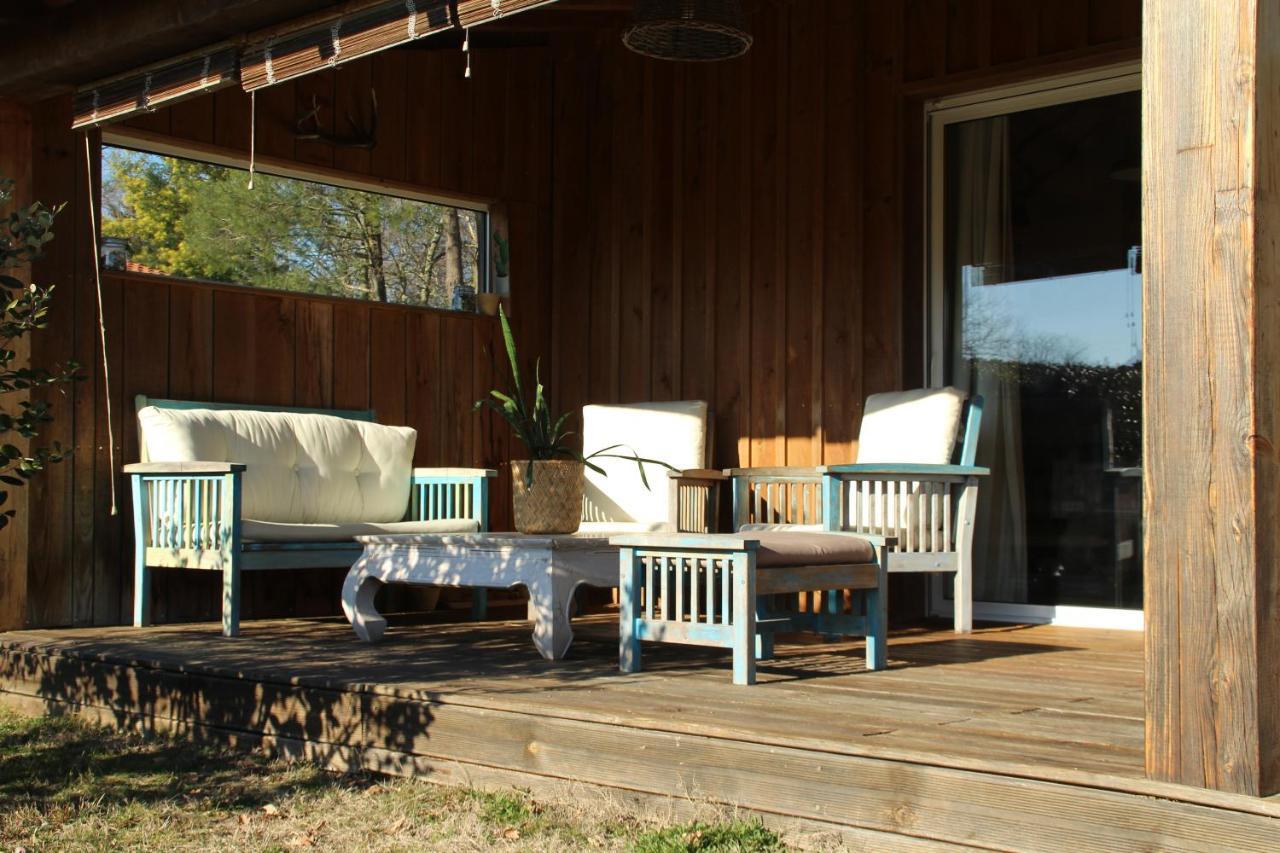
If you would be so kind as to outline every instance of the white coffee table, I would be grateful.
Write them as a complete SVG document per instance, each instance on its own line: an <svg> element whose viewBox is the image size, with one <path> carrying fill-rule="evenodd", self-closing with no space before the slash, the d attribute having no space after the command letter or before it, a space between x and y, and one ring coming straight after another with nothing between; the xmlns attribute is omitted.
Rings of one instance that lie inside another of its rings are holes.
<svg viewBox="0 0 1280 853"><path fill-rule="evenodd" d="M342 592L343 609L359 638L371 642L381 639L387 623L374 607L375 592L385 583L396 583L464 587L505 588L524 585L530 595L529 616L534 623L533 643L545 659L562 659L573 640L569 614L574 591L581 584L616 588L619 577L619 553L605 538L571 535L530 535L514 533L483 533L479 534L357 536L364 547L363 554L348 573Z"/></svg>

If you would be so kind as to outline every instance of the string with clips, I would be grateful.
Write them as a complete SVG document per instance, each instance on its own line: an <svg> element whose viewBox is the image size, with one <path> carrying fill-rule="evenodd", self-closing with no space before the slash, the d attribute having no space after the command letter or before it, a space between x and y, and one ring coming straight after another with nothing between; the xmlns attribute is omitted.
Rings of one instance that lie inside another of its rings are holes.
<svg viewBox="0 0 1280 853"><path fill-rule="evenodd" d="M466 58L466 66L464 72L464 79L471 79L472 75L472 53L470 41L470 27L464 27L464 38L462 50ZM503 0L490 0L490 4L493 11L493 17L498 18L503 16ZM457 18L456 2L453 8L456 22Z"/></svg>
<svg viewBox="0 0 1280 853"><path fill-rule="evenodd" d="M90 232L91 236L100 347L107 426L109 467L113 475L109 478L110 516L118 516L118 503L116 477L116 445L114 433L113 398L106 333L104 299L101 266L98 217L100 213L94 193L95 187L90 129L86 128L83 132ZM151 100L153 81L152 72L145 75L141 100L143 109L150 113L155 109ZM94 88L91 127L95 130L102 124L99 117L100 91ZM208 87L212 56L206 55L203 60L200 82L200 89Z"/></svg>

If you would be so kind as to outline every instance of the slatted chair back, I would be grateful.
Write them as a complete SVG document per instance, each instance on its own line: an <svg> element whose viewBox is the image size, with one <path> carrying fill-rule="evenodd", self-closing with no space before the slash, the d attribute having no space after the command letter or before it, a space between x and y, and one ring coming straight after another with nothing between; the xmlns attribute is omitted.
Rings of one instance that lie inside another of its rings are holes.
<svg viewBox="0 0 1280 853"><path fill-rule="evenodd" d="M733 529L740 530L744 525L772 527L795 527L813 529L839 529L848 523L837 516L828 517L824 509L822 469L811 467L763 467L731 470L733 478ZM950 442L950 465L971 466L975 464L984 400L979 394L963 398L956 423L964 429L957 437L954 426ZM894 494L908 494L916 487L904 480L905 486L894 485ZM870 498L865 498L858 505L868 508ZM902 392L906 395L921 396L922 392ZM875 486L870 487L878 506L880 498L874 494ZM886 511L885 516L892 517L892 511ZM884 398L897 395L875 395ZM859 464L864 462L860 451Z"/></svg>
<svg viewBox="0 0 1280 853"><path fill-rule="evenodd" d="M734 531L792 528L850 532L884 539L892 546L884 561L889 572L952 572L955 576L955 621L958 632L971 629L972 545L979 479L989 472L975 465L984 401L978 394L967 398L953 388L876 396L868 400L868 412L880 415L898 406L895 418L885 418L869 426L865 417L858 463L807 468L764 468L731 470ZM934 420L947 425L940 431L926 428Z"/></svg>

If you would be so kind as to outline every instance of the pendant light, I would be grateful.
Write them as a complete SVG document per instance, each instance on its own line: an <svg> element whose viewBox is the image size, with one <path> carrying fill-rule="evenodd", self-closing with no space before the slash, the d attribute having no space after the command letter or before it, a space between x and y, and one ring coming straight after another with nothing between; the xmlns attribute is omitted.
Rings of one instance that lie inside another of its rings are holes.
<svg viewBox="0 0 1280 853"><path fill-rule="evenodd" d="M730 59L745 54L752 44L752 37L745 29L745 20L740 0L636 0L633 22L623 33L623 42L632 51L651 58L680 61L714 61Z"/></svg>

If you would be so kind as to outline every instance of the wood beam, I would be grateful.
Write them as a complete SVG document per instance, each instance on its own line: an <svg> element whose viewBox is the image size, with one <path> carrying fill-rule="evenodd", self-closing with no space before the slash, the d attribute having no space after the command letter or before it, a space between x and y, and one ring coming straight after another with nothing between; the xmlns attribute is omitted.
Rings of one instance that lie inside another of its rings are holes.
<svg viewBox="0 0 1280 853"><path fill-rule="evenodd" d="M28 490L24 488L5 487L9 494L8 503L0 509L17 511L17 515L6 528L0 531L0 631L25 627L27 610ZM31 113L26 106L10 99L0 97L0 176L14 181L13 196L9 206L0 205L0 216L6 216L14 206L29 204L32 185ZM29 364L30 350L29 341L24 338L9 343L17 355L16 366ZM4 411L16 412L21 401L30 396L24 392L15 392L5 395ZM4 272L21 278L29 273L29 267ZM29 441L14 442L24 451L28 449ZM6 440L13 441L13 436L5 436Z"/></svg>
<svg viewBox="0 0 1280 853"><path fill-rule="evenodd" d="M23 26L22 38L14 40L0 69L0 93L31 101L43 99L77 85L197 49L248 31L253 31L332 5L332 0L225 0L216 4L200 0L169 0L163 4L144 0L120 0L110 3L77 4L73 9L46 12L42 18Z"/></svg>
<svg viewBox="0 0 1280 853"><path fill-rule="evenodd" d="M1255 795L1280 792L1280 438L1280 30L1280 7L1266 0L1165 0L1144 3L1143 52L1145 309L1145 425L1147 721L1146 770L1155 779Z"/></svg>

